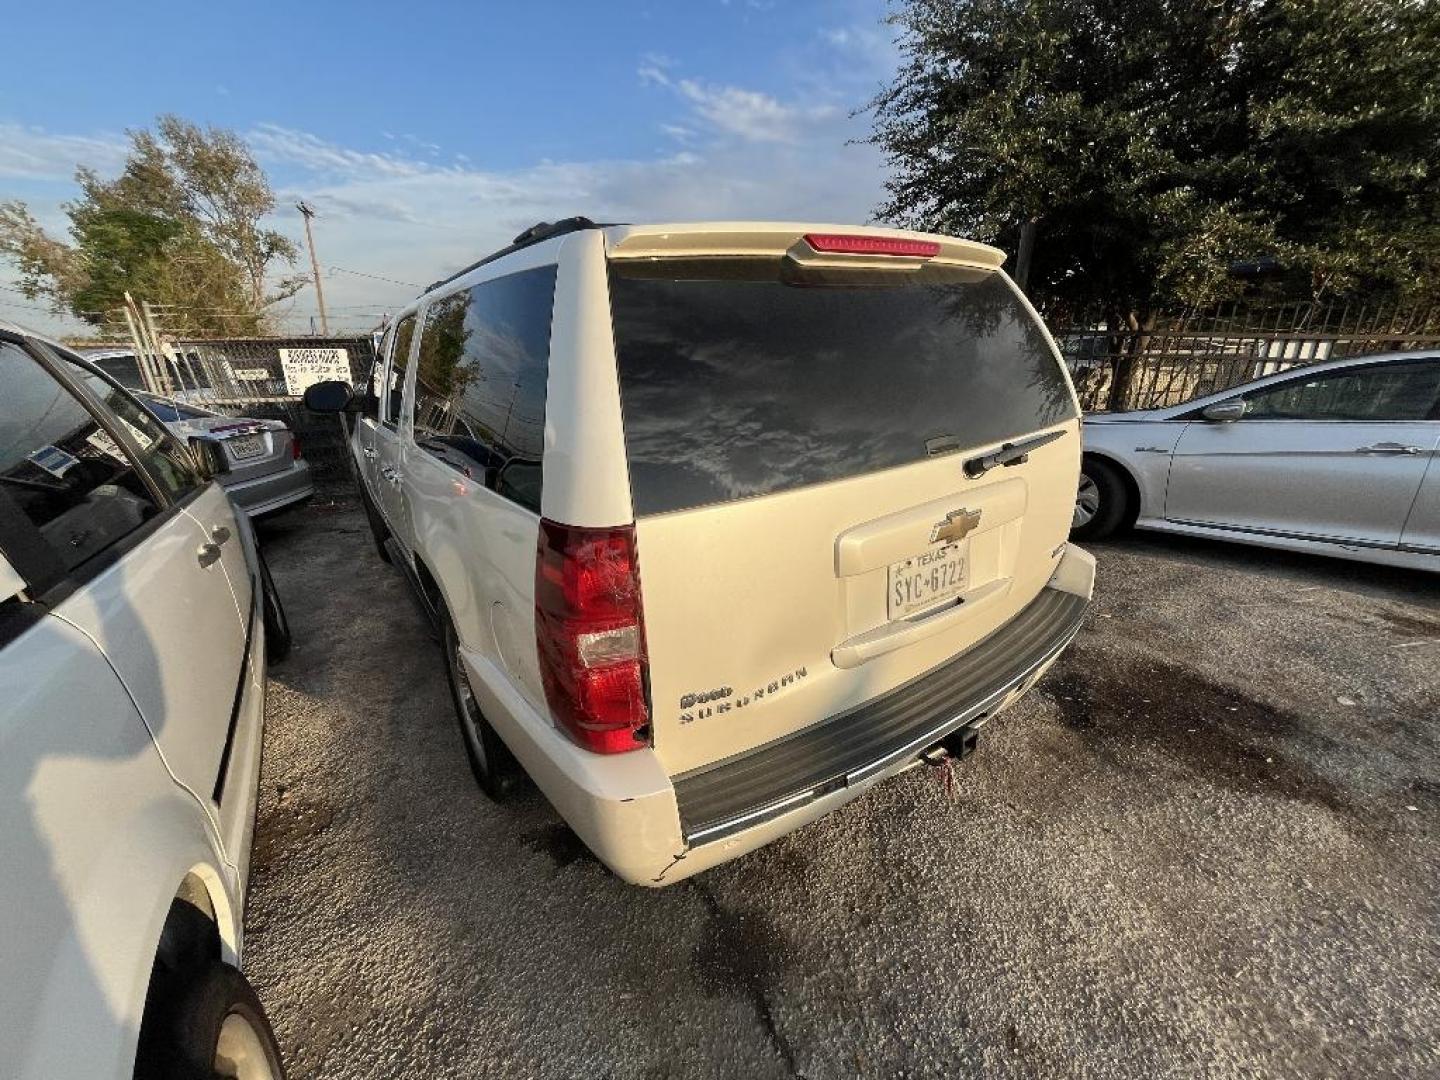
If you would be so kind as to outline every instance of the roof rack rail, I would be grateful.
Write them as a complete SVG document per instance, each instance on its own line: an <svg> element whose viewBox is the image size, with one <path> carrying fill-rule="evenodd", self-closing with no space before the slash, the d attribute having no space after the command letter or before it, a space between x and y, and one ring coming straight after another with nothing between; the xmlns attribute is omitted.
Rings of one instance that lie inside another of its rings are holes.
<svg viewBox="0 0 1440 1080"><path fill-rule="evenodd" d="M608 227L610 223L597 223L584 216L574 216L553 222L540 222L526 229L516 236L510 245L482 258L454 273L427 286L423 292L427 293L460 277L479 267L519 250L555 237L579 231Z"/></svg>

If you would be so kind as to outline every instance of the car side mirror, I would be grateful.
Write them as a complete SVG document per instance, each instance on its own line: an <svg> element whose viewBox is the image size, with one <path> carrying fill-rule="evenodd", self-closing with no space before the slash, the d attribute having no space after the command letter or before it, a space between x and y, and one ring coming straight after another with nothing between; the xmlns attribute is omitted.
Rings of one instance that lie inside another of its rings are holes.
<svg viewBox="0 0 1440 1080"><path fill-rule="evenodd" d="M1241 419L1246 411L1246 402L1242 399L1237 398L1212 404L1204 408L1201 413L1202 417L1208 422L1231 422Z"/></svg>
<svg viewBox="0 0 1440 1080"><path fill-rule="evenodd" d="M329 380L312 384L305 389L303 396L304 406L311 411L319 413L342 413L348 410L354 397L353 390L348 383L338 380Z"/></svg>

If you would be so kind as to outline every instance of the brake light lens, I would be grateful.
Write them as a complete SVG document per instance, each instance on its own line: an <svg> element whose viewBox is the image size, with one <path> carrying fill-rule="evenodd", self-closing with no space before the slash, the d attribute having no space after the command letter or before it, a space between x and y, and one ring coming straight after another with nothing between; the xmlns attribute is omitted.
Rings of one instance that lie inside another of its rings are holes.
<svg viewBox="0 0 1440 1080"><path fill-rule="evenodd" d="M823 253L858 254L928 258L934 257L940 253L941 247L940 242L892 238L868 235L824 234L805 234L804 239L815 251Z"/></svg>
<svg viewBox="0 0 1440 1080"><path fill-rule="evenodd" d="M618 753L638 749L647 743L649 718L646 696L646 660L633 525L600 529L569 526L542 519L537 549L535 591L536 628L539 663L547 702L558 725L580 746L596 753Z"/></svg>
<svg viewBox="0 0 1440 1080"><path fill-rule="evenodd" d="M292 432L291 435L292 460L300 460L302 457L302 447L297 435Z"/></svg>

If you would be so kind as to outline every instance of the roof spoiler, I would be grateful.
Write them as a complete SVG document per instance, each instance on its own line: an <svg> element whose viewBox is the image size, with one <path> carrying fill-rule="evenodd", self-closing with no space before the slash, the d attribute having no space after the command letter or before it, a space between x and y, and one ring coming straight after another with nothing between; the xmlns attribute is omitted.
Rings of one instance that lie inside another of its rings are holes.
<svg viewBox="0 0 1440 1080"><path fill-rule="evenodd" d="M866 226L757 222L711 222L664 225L629 225L607 229L607 254L613 259L700 257L769 257L790 256L803 265L825 265L897 269L932 262L963 266L986 271L996 271L1004 264L1005 252L986 244L942 235ZM851 237L925 244L939 249L933 256L875 255L819 251L805 237L821 235L837 238Z"/></svg>

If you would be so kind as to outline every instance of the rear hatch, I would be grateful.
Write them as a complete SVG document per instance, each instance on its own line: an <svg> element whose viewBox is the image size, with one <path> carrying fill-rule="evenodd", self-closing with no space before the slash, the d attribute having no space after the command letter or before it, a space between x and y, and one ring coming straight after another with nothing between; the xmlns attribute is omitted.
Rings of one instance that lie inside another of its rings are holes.
<svg viewBox="0 0 1440 1080"><path fill-rule="evenodd" d="M1078 413L1073 393L1044 327L999 268L998 251L936 238L915 249L823 252L799 231L748 252L694 250L667 234L672 251L611 240L610 289L648 654L654 748L671 774L685 773L766 744L893 690L973 645L1016 615L1041 591L1057 561L1070 524L1080 451ZM1024 458L1004 465L986 455L1027 440L1036 444Z"/></svg>

